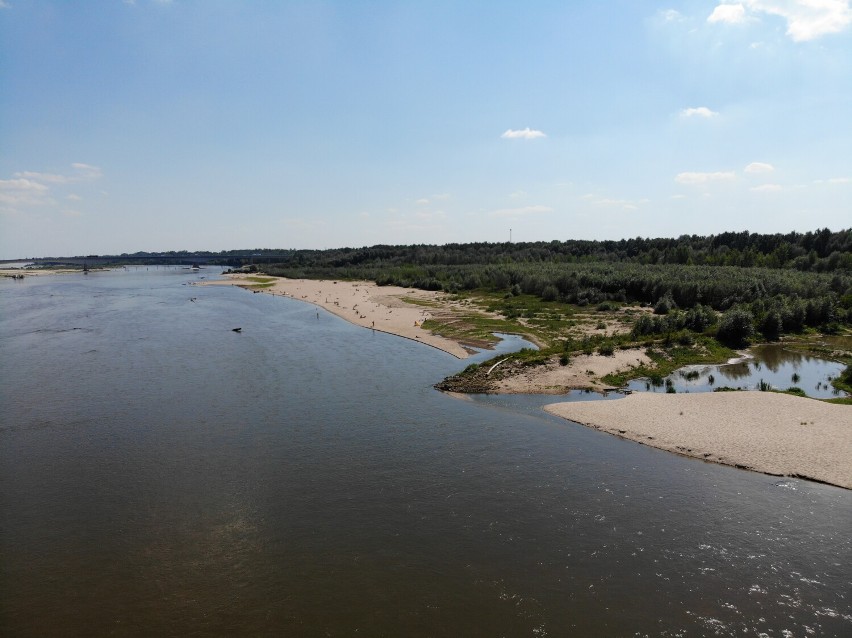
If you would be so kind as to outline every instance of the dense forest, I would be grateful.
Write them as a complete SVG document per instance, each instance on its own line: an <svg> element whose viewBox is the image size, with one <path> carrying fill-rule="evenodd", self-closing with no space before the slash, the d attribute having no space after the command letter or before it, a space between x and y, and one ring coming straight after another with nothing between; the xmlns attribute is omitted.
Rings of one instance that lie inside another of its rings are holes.
<svg viewBox="0 0 852 638"><path fill-rule="evenodd" d="M291 251L277 261L260 267L267 274L290 277L367 279L382 284L455 292L483 289L514 295L534 295L545 301L561 301L582 306L610 302L644 303L653 306L657 315L670 315L665 322L660 318L635 327L640 333L662 332L685 327L702 328L715 323L715 311L730 313L719 330L724 337L726 326L738 321L741 327L730 340L735 341L751 328L770 338L814 327L833 332L852 323L852 229L835 232L826 229L815 232L765 235L744 232L705 236L685 236L675 239L629 239L618 241L569 241L396 246Z"/></svg>
<svg viewBox="0 0 852 638"><path fill-rule="evenodd" d="M484 265L518 263L636 263L646 265L691 265L781 268L812 272L825 272L839 270L852 271L852 229L833 233L827 229L814 232L764 235L745 232L705 236L682 236L676 239L627 239L616 241L594 241L576 240L526 243L485 243L395 246L379 245L373 247L291 251L281 264L285 267L330 268L377 266L435 266ZM265 251L255 251L260 257Z"/></svg>

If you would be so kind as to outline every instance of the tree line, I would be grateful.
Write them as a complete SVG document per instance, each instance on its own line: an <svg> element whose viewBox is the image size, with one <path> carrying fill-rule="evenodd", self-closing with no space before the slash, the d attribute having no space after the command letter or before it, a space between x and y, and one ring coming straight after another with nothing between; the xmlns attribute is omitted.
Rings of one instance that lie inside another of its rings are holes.
<svg viewBox="0 0 852 638"><path fill-rule="evenodd" d="M269 274L289 277L367 279L381 284L454 292L484 289L514 295L534 295L545 301L560 301L582 306L607 302L639 303L653 306L658 313L656 324L638 326L639 333L652 334L686 327L698 331L711 325L708 311L729 314L719 328L722 335L750 333L745 324L769 338L815 326L832 332L852 323L852 230L833 232L826 229L814 232L765 235L744 232L705 236L683 236L676 239L629 239L617 241L583 241L392 246L291 251L285 258L261 268Z"/></svg>

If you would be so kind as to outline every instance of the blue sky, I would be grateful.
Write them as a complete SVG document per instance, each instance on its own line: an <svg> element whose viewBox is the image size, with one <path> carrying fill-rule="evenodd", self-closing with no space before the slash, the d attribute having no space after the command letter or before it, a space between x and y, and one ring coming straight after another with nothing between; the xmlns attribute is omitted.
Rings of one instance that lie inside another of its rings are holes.
<svg viewBox="0 0 852 638"><path fill-rule="evenodd" d="M0 258L185 249L300 248L508 240L518 241L672 236L740 230L782 232L852 227L852 10L849 0L715 0L542 2L412 1L244 2L213 0L0 1Z"/></svg>

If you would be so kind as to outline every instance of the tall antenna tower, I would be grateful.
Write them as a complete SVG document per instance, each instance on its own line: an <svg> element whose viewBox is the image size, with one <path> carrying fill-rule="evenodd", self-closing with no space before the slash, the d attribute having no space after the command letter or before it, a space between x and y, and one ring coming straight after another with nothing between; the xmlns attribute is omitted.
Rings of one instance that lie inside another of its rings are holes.
<svg viewBox="0 0 852 638"><path fill-rule="evenodd" d="M512 241L512 230L510 227L509 232L509 243L513 242Z"/></svg>

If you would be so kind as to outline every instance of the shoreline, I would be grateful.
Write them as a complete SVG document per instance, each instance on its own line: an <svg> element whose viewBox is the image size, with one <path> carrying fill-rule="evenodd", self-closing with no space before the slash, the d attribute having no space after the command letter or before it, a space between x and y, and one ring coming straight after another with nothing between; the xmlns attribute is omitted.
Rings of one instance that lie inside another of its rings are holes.
<svg viewBox="0 0 852 638"><path fill-rule="evenodd" d="M569 402L546 405L545 411L584 426L675 454L777 476L797 477L852 490L852 426L848 406L829 404L818 400L765 392L669 394L635 393L614 401ZM356 325L406 338L440 349L462 360L474 352L455 341L432 334L421 326L441 300L439 293L364 282L276 278L263 285L245 275L227 275L224 279L199 283L194 285L233 285L258 293L286 296L315 306ZM618 351L612 356L578 354L564 367L555 356L545 364L529 367L500 363L454 377L463 381L457 386L436 388L455 398L470 400L467 393L484 391L502 394L561 394L571 389L589 389L599 392L610 390L599 380L608 374L646 365L651 362L641 349Z"/></svg>
<svg viewBox="0 0 852 638"><path fill-rule="evenodd" d="M771 392L729 392L680 394L635 393L613 401L558 403L545 406L546 411L562 418L609 434L680 455L771 475L806 479L852 490L852 413L847 406Z"/></svg>
<svg viewBox="0 0 852 638"><path fill-rule="evenodd" d="M225 279L205 282L197 285L234 285L254 292L288 297L314 305L351 323L361 327L409 339L439 349L460 359L468 358L474 351L455 341L436 335L422 327L423 323L432 316L426 303L434 302L438 293L394 286L379 286L373 282L363 281L359 282L278 278L261 288L246 275L230 274ZM425 302L421 306L416 302Z"/></svg>

